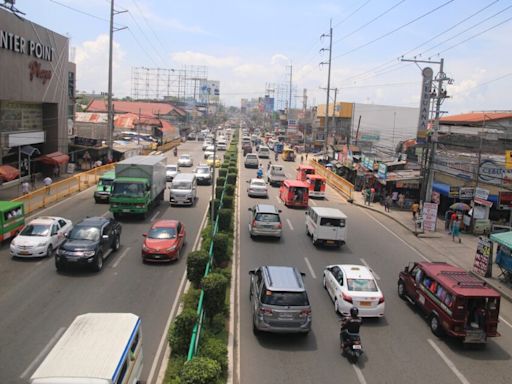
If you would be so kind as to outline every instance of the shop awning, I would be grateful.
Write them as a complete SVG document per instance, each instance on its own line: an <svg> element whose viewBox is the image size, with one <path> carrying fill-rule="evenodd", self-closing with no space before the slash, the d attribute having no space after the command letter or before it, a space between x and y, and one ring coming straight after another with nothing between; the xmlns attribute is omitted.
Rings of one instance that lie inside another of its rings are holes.
<svg viewBox="0 0 512 384"><path fill-rule="evenodd" d="M21 148L21 153L27 156L31 157L35 154L36 155L40 155L40 153L39 149L29 145L27 145L22 147Z"/></svg>
<svg viewBox="0 0 512 384"><path fill-rule="evenodd" d="M432 187L433 191L435 191L445 196L449 196L450 189L450 185L434 181Z"/></svg>
<svg viewBox="0 0 512 384"><path fill-rule="evenodd" d="M9 165L0 165L0 178L1 178L5 181L10 181L16 179L19 175L19 170Z"/></svg>
<svg viewBox="0 0 512 384"><path fill-rule="evenodd" d="M59 165L69 163L69 156L60 152L52 152L54 153L46 154L36 159L43 163L51 165Z"/></svg>
<svg viewBox="0 0 512 384"><path fill-rule="evenodd" d="M508 232L499 233L495 234L491 234L490 239L500 244L505 246L510 249L512 249L512 230Z"/></svg>

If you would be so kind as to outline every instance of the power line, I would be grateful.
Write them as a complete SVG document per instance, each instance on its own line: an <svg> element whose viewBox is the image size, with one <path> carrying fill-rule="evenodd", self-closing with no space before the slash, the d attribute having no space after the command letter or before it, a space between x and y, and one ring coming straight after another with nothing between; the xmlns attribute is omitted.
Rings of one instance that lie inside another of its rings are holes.
<svg viewBox="0 0 512 384"><path fill-rule="evenodd" d="M82 14L108 23L110 22L108 19L104 18L98 16L81 10L68 5L55 0L48 0L51 2L56 4L73 11ZM126 27L125 26L117 24L116 26L122 27Z"/></svg>
<svg viewBox="0 0 512 384"><path fill-rule="evenodd" d="M371 2L371 0L368 0L360 6L343 19L334 25L333 28L334 28L341 24L352 17L355 14Z"/></svg>

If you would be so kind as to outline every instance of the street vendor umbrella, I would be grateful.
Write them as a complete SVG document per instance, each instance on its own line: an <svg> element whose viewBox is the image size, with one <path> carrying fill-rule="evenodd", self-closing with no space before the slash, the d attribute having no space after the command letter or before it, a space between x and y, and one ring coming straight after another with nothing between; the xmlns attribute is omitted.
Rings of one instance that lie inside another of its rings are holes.
<svg viewBox="0 0 512 384"><path fill-rule="evenodd" d="M457 203L452 204L449 208L453 210L464 211L468 211L472 208L469 205L461 202L457 202Z"/></svg>

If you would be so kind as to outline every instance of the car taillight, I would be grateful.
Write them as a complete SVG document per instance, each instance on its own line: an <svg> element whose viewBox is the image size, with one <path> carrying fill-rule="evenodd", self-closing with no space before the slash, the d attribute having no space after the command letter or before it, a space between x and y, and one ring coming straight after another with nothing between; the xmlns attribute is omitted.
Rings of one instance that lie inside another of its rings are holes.
<svg viewBox="0 0 512 384"><path fill-rule="evenodd" d="M263 315L272 315L273 312L272 309L268 308L261 307L259 310L260 314Z"/></svg>
<svg viewBox="0 0 512 384"><path fill-rule="evenodd" d="M381 298L380 297L378 302L379 304L384 303L385 300L383 295Z"/></svg>
<svg viewBox="0 0 512 384"><path fill-rule="evenodd" d="M251 226L253 227L256 226L256 219L253 219Z"/></svg>
<svg viewBox="0 0 512 384"><path fill-rule="evenodd" d="M352 297L348 295L347 295L344 293L342 293L342 297L344 301L351 303L353 302L352 299Z"/></svg>
<svg viewBox="0 0 512 384"><path fill-rule="evenodd" d="M300 312L299 317L307 317L311 315L311 309L305 309Z"/></svg>
<svg viewBox="0 0 512 384"><path fill-rule="evenodd" d="M276 227L280 229L282 229L282 223L278 223Z"/></svg>

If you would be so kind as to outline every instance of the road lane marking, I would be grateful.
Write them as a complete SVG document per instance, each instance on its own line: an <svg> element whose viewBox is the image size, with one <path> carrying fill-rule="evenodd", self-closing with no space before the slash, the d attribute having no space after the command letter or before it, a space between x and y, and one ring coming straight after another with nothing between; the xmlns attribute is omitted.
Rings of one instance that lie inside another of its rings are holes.
<svg viewBox="0 0 512 384"><path fill-rule="evenodd" d="M112 266L112 268L116 268L122 260L126 255L131 248L132 247L127 247L118 258Z"/></svg>
<svg viewBox="0 0 512 384"><path fill-rule="evenodd" d="M419 251L415 248L409 244L403 239L399 236L393 232L387 227L377 219L368 213L364 208L360 208L365 214L381 226L389 233L398 239L405 245L422 258L424 261L431 262L430 260Z"/></svg>
<svg viewBox="0 0 512 384"><path fill-rule="evenodd" d="M289 226L292 231L294 230L294 228L290 220L290 219L287 218L286 220Z"/></svg>
<svg viewBox="0 0 512 384"><path fill-rule="evenodd" d="M428 342L432 347L444 361L447 365L457 377L461 383L466 384L470 384L469 382L461 372L457 369L455 365L444 353L435 343L432 339L427 339Z"/></svg>
<svg viewBox="0 0 512 384"><path fill-rule="evenodd" d="M153 222L160 213L160 211L157 211L153 216L150 221Z"/></svg>
<svg viewBox="0 0 512 384"><path fill-rule="evenodd" d="M100 216L105 217L110 213L110 212L111 211L107 211L105 212Z"/></svg>
<svg viewBox="0 0 512 384"><path fill-rule="evenodd" d="M26 369L20 376L21 379L23 379L28 376L28 375L34 368L36 364L38 364L54 345L64 332L66 329L66 327L62 327L57 330L57 331L55 335L54 335L43 349L36 357Z"/></svg>
<svg viewBox="0 0 512 384"><path fill-rule="evenodd" d="M170 348L168 343L165 343L167 338L168 332L169 327L172 320L175 316L178 304L179 304L182 291L187 280L186 275L187 271L185 269L174 301L168 318L166 324L165 328L152 364L151 369L146 382L149 384L152 384L156 369L160 360L162 360L160 357L164 343L166 347L164 351L164 357L169 356L170 352ZM208 208L206 208L202 220L200 227L195 239L194 243L193 250L197 250L199 246L202 230L205 226L208 212ZM161 370L165 370L168 365L162 363Z"/></svg>
<svg viewBox="0 0 512 384"><path fill-rule="evenodd" d="M280 196L276 196L276 199L277 203L281 203L281 201L279 197Z"/></svg>
<svg viewBox="0 0 512 384"><path fill-rule="evenodd" d="M374 276L377 280L380 280L380 277L376 274L378 273L375 273L366 261L362 258L360 258L361 262L369 269L370 269Z"/></svg>
<svg viewBox="0 0 512 384"><path fill-rule="evenodd" d="M357 377L360 384L367 384L367 383L364 376L362 372L358 366L354 364L351 364L355 372Z"/></svg>
<svg viewBox="0 0 512 384"><path fill-rule="evenodd" d="M315 279L316 279L316 275L307 257L304 258L307 266L310 272L312 277Z"/></svg>
<svg viewBox="0 0 512 384"><path fill-rule="evenodd" d="M315 201L311 199L309 199L309 203L314 206L318 205L317 204L316 201Z"/></svg>
<svg viewBox="0 0 512 384"><path fill-rule="evenodd" d="M500 320L511 328L512 328L512 324L506 320L501 316L499 316L499 318Z"/></svg>

